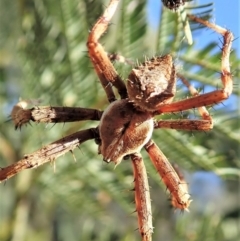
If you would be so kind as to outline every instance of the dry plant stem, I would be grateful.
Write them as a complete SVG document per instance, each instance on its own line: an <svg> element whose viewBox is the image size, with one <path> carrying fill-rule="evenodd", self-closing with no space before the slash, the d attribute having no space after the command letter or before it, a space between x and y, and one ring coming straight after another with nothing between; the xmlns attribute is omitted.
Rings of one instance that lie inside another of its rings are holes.
<svg viewBox="0 0 240 241"><path fill-rule="evenodd" d="M124 83L118 75L106 52L104 50L101 44L98 42L103 33L107 30L108 25L114 14L116 10L119 0L112 0L109 4L102 16L100 17L92 29L89 35L87 45L89 53L90 58L98 75L102 85L107 95L109 102L116 100L114 93L112 89L112 85L116 87L122 99L127 98L127 93L126 88Z"/></svg>
<svg viewBox="0 0 240 241"><path fill-rule="evenodd" d="M136 211L138 215L138 221L139 231L142 237L142 241L151 241L152 239L153 228L152 225L152 221L151 204L149 188L148 179L145 166L142 158L140 154L132 154L131 157L133 166L134 174L134 181L135 185L134 189L135 193L135 199Z"/></svg>
<svg viewBox="0 0 240 241"><path fill-rule="evenodd" d="M171 195L172 203L174 207L183 210L188 210L188 208L191 202L186 183L182 183L178 175L166 157L152 140L150 140L148 144L145 145L145 148L148 153L153 164L157 170L164 182Z"/></svg>
<svg viewBox="0 0 240 241"><path fill-rule="evenodd" d="M16 104L18 105L15 105L12 111L11 116L15 124L16 128L20 127L24 124L29 122L32 121L39 123L51 123L70 122L86 120L100 120L100 119L102 115L103 111L101 111L94 109L75 107L60 107L44 106L40 106L34 107L30 109L25 109L21 107L21 105Z"/></svg>
<svg viewBox="0 0 240 241"><path fill-rule="evenodd" d="M189 99L176 102L166 105L161 106L158 111L160 113L178 112L181 111L199 107L212 105L221 102L229 97L232 92L232 76L230 70L230 66L229 59L231 51L232 42L234 38L231 32L217 25L213 24L209 22L192 15L188 15L189 18L194 21L202 24L222 35L223 37L222 57L221 62L221 79L223 84L223 88L221 90L217 90L204 94L190 98Z"/></svg>
<svg viewBox="0 0 240 241"><path fill-rule="evenodd" d="M42 148L30 154L25 155L24 158L17 162L4 168L0 168L0 182L4 181L19 173L21 171L27 169L35 168L47 162L52 161L66 153L71 151L82 143L88 140L96 138L96 129L92 128L81 131L77 132L71 135L65 137Z"/></svg>

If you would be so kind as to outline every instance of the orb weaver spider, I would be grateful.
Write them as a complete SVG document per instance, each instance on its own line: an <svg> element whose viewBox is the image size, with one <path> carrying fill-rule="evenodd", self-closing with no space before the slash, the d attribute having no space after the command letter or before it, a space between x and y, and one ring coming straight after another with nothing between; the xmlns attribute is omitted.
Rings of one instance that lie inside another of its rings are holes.
<svg viewBox="0 0 240 241"><path fill-rule="evenodd" d="M95 24L89 35L87 43L89 56L102 85L110 104L104 112L95 109L64 107L37 106L30 109L26 108L27 102L21 100L13 109L11 115L17 129L31 121L49 123L67 122L85 120L99 120L100 124L95 128L86 129L65 137L46 146L31 154L25 155L23 159L11 165L0 170L0 181L4 181L25 169L37 167L47 162L52 161L67 152L71 152L82 143L93 138L99 146L99 151L105 162L113 162L117 165L124 159L130 158L133 166L135 199L139 230L143 240L150 241L153 233L150 194L146 171L140 151L144 147L170 193L172 205L176 208L187 211L191 201L186 184L151 138L154 129L165 128L188 130L210 130L213 126L212 118L205 107L221 102L229 97L232 91L232 80L229 59L233 37L231 32L219 26L189 14L188 18L201 24L215 31L223 36L221 78L224 88L203 94L198 94L195 88L188 83L186 79L177 72L171 55L167 55L150 59L132 69L125 84L118 74L99 40L108 27L120 0L111 0L105 11ZM154 116L197 108L202 118L201 120L182 119L176 120L154 120ZM177 76L188 88L192 97L181 101L173 102L176 91L176 80ZM113 87L117 89L121 100L116 100Z"/></svg>

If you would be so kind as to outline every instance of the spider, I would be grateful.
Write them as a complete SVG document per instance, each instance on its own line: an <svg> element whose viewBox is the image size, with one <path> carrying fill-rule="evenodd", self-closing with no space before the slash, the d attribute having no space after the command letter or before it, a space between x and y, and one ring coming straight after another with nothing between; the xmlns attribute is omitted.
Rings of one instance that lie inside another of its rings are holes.
<svg viewBox="0 0 240 241"><path fill-rule="evenodd" d="M107 163L114 162L116 166L124 159L130 158L133 164L135 200L139 230L143 240L150 241L153 231L150 196L146 170L140 152L144 147L170 193L172 205L176 208L183 210L188 210L191 200L188 190L187 185L178 171L173 168L164 155L151 138L154 129L165 128L188 130L210 130L213 126L213 121L205 106L210 106L223 101L229 97L232 91L232 79L230 69L229 58L233 36L231 32L219 26L192 15L188 15L188 18L201 24L215 31L223 36L221 78L224 88L200 95L182 75L177 72L171 55L159 56L148 60L132 69L125 84L116 71L108 55L99 41L102 35L106 31L120 0L111 0L105 11L95 24L90 32L87 43L89 56L102 85L110 104L104 112L95 109L62 107L36 106L27 110L27 101L22 101L15 105L11 114L16 129L31 121L38 122L53 123L86 120L99 120L100 124L95 128L91 128L74 133L50 144L30 154L24 156L22 160L9 166L0 169L0 182L5 180L28 168L34 168L47 162L52 161L67 152L71 152L83 142L92 139L96 141L99 147L99 152ZM176 120L154 120L155 116L166 113L179 112L197 108L202 118L201 120L182 119ZM177 76L188 88L192 97L181 101L173 102L176 91L176 82ZM116 99L113 88L115 86L120 96L120 100Z"/></svg>

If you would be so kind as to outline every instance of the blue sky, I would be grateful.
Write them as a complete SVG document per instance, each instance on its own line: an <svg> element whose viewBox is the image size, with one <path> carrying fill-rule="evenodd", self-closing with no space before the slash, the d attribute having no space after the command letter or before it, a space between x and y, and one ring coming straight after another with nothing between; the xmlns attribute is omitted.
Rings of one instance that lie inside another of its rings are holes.
<svg viewBox="0 0 240 241"><path fill-rule="evenodd" d="M213 18L217 24L221 26L231 30L233 32L236 39L233 44L233 48L237 49L239 58L240 56L240 4L240 0L198 0L197 2L200 4L204 4L208 3L213 2L214 4ZM161 0L149 0L148 9L149 20L153 25L154 26L158 22L160 9Z"/></svg>

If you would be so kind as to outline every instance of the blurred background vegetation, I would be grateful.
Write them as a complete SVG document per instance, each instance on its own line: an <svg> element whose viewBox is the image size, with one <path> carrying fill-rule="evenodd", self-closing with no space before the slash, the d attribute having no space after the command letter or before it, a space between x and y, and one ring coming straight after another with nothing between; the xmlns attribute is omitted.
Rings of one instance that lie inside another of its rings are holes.
<svg viewBox="0 0 240 241"><path fill-rule="evenodd" d="M73 0L18 0L11 3L5 0L0 2L0 121L0 166L6 166L19 160L24 154L29 153L49 143L75 131L98 125L92 121L68 124L46 125L33 123L20 131L15 131L11 121L7 122L12 107L20 98L40 101L41 105L76 106L104 109L108 103L87 55L86 42L89 31L106 6L109 1ZM137 218L135 212L133 192L129 191L133 186L133 177L130 161L123 161L115 170L113 165L104 163L101 156L97 155L97 145L91 140L74 152L76 163L70 153L57 160L55 173L52 165L48 164L33 170L25 171L0 186L0 241L50 240L55 241L64 240L132 241L141 239L137 229ZM142 151L148 171L151 190L154 230L153 240L178 241L182 240L235 241L240 236L239 149L239 113L238 109L239 97L239 60L233 48L231 55L231 64L234 76L234 93L230 100L209 109L215 121L215 128L209 133L168 130L157 130L153 137L170 161L179 165L189 183L193 201L190 213L180 213L171 209L168 195L146 154ZM179 70L202 91L209 91L221 87L220 74L220 50L221 42L218 35L210 31L203 31L197 26L192 25L194 39L209 38L209 44L201 49L188 45L183 39L182 25L175 13L162 9L160 22L156 30L147 23L146 0L122 0L109 29L101 41L109 53L118 53L131 60L144 60L144 56L150 56L171 53L174 57ZM163 119L188 117L199 118L197 111L191 111L176 115L166 115L159 117ZM116 63L116 67L123 78L127 77L132 66ZM188 96L186 89L178 82L177 100Z"/></svg>

